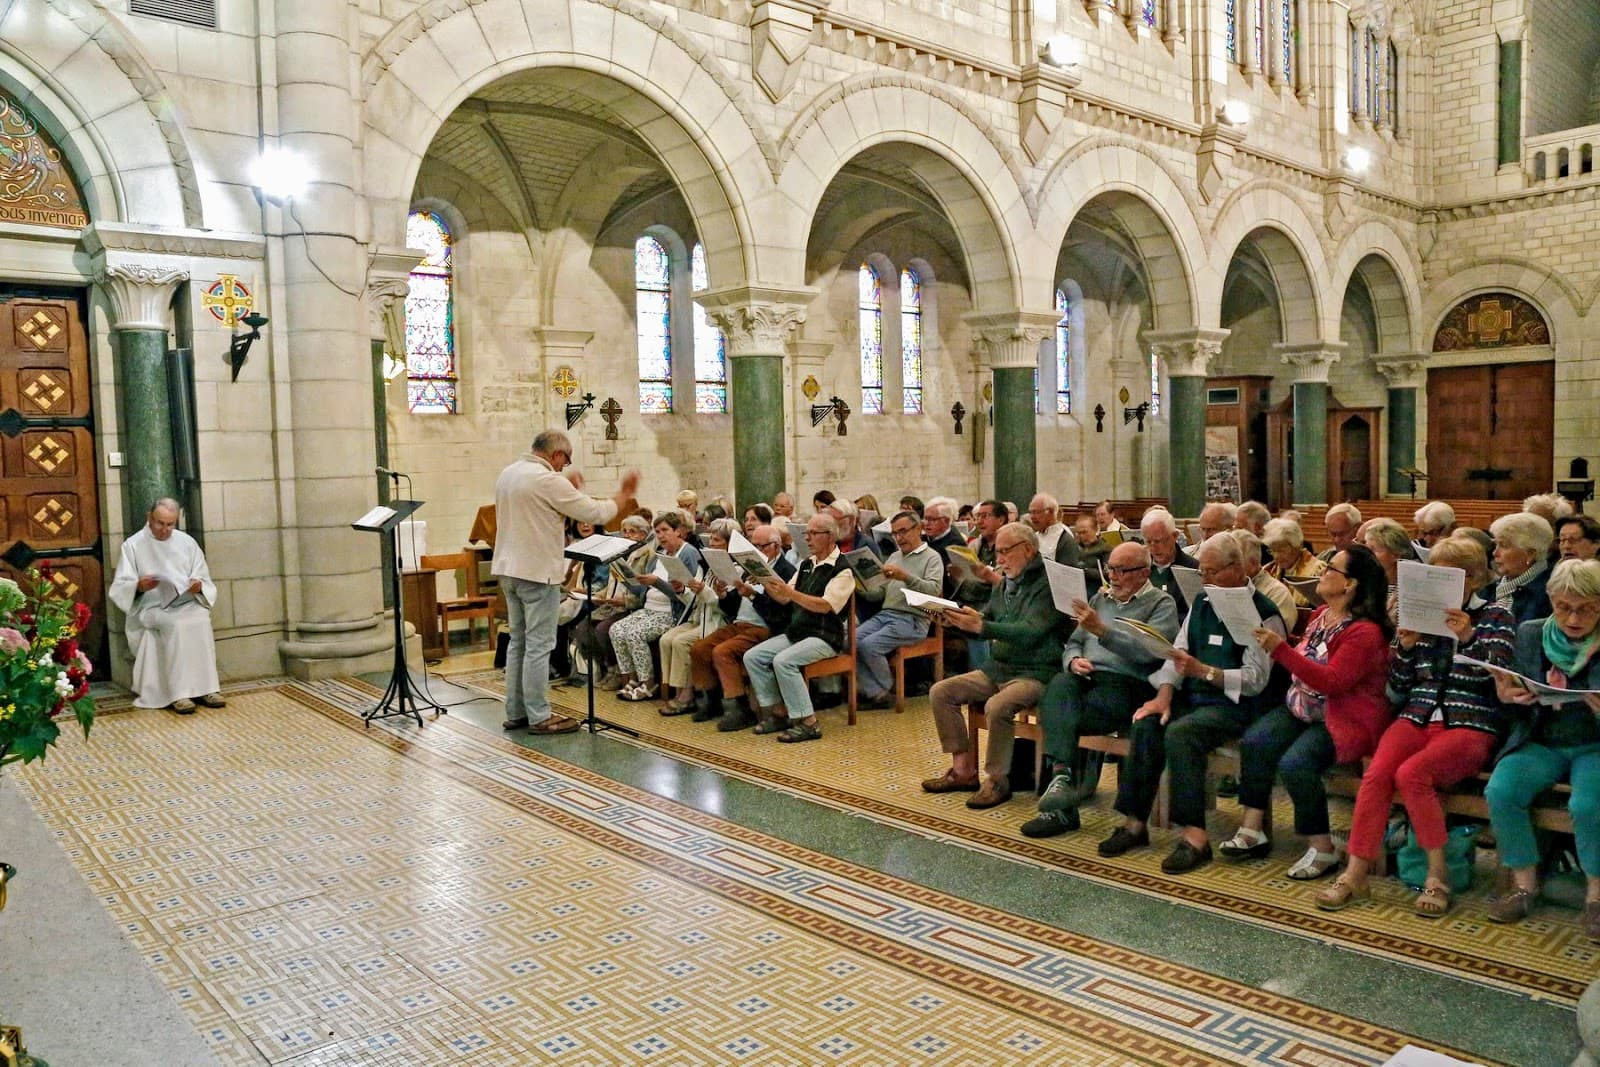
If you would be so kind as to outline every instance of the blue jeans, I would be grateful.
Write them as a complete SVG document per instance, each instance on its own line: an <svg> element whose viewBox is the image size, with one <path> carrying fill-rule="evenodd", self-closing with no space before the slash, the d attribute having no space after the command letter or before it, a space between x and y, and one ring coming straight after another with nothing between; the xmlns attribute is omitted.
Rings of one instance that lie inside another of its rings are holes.
<svg viewBox="0 0 1600 1067"><path fill-rule="evenodd" d="M1535 866L1540 858L1528 809L1538 794L1566 778L1571 788L1568 807L1572 821L1579 865L1587 877L1600 877L1600 745L1553 747L1529 743L1500 758L1484 791L1502 863L1514 870Z"/></svg>
<svg viewBox="0 0 1600 1067"><path fill-rule="evenodd" d="M899 611L881 611L857 627L858 686L862 697L874 699L887 695L893 687L893 678L886 656L896 649L923 639L928 633L930 621L920 613L914 615Z"/></svg>
<svg viewBox="0 0 1600 1067"><path fill-rule="evenodd" d="M548 699L549 662L556 640L561 589L558 585L505 577L502 582L505 591L511 631L506 662L506 710L508 720L528 719L530 725L545 721L552 715Z"/></svg>
<svg viewBox="0 0 1600 1067"><path fill-rule="evenodd" d="M817 637L808 637L796 643L784 635L777 635L755 646L746 653L743 662L750 681L755 703L762 708L772 708L781 704L785 708L790 719L799 720L812 716L814 712L807 683L801 672L806 665L839 654L827 642Z"/></svg>

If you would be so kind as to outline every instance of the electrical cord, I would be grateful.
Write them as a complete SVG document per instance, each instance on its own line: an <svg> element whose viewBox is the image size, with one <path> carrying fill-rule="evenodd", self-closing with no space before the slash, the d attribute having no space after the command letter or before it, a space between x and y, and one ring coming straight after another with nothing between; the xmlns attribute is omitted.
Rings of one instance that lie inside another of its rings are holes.
<svg viewBox="0 0 1600 1067"><path fill-rule="evenodd" d="M306 259L321 276L327 282L343 294L360 299L364 296L363 292L346 288L329 275L320 265L313 254L308 238L312 236L323 236L346 239L354 242L354 238L349 235L322 231L308 231L298 215L295 199L288 199L288 214L293 221L304 243Z"/></svg>

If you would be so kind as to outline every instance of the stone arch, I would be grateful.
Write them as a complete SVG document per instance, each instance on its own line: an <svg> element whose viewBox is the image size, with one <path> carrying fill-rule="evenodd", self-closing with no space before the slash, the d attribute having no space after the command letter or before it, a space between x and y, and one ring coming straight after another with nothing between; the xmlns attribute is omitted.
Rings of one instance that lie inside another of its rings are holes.
<svg viewBox="0 0 1600 1067"><path fill-rule="evenodd" d="M1418 351L1425 347L1425 339L1420 336L1419 314L1422 301L1412 254L1397 232L1385 223L1371 219L1358 227L1341 243L1333 268L1335 279L1344 279L1344 287L1337 291L1341 301L1352 277L1359 273L1373 299L1378 323L1380 352Z"/></svg>
<svg viewBox="0 0 1600 1067"><path fill-rule="evenodd" d="M1217 325L1200 321L1203 305L1198 302L1194 265L1204 263L1206 244L1190 196L1162 162L1139 147L1116 142L1090 143L1064 155L1052 168L1041 187L1041 215L1039 229L1052 250L1060 248L1074 219L1091 204L1103 199L1138 247L1150 284L1155 329L1180 329L1198 325Z"/></svg>
<svg viewBox="0 0 1600 1067"><path fill-rule="evenodd" d="M33 4L14 4L0 19L0 89L12 93L59 145L79 183L91 220L179 227L199 227L204 223L196 168L170 93L134 38L115 16L87 0L43 0Z"/></svg>
<svg viewBox="0 0 1600 1067"><path fill-rule="evenodd" d="M474 92L508 75L540 68L567 68L597 76L616 88L605 103L618 122L648 144L685 198L707 252L708 264L720 287L763 276L747 207L771 186L773 151L736 85L711 57L665 18L627 0L571 0L570 4L534 7L528 0L435 0L399 22L369 53L362 64L368 104L364 110L366 171L369 176L373 237L378 244L393 244L426 148L447 117Z"/></svg>
<svg viewBox="0 0 1600 1067"><path fill-rule="evenodd" d="M1549 328L1551 349L1556 350L1579 334L1580 311L1575 292L1560 278L1538 265L1514 259L1481 260L1451 274L1448 287L1431 292L1422 318L1427 328L1423 350L1431 350L1433 337L1444 317L1464 300L1480 293L1495 291L1508 292L1527 300L1540 312Z"/></svg>
<svg viewBox="0 0 1600 1067"><path fill-rule="evenodd" d="M782 146L779 193L789 202L783 216L795 229L775 239L785 256L793 256L779 276L801 276L809 227L831 181L850 160L871 148L890 144L915 146L917 159L909 164L939 204L961 244L975 310L1004 310L1024 306L1019 260L1036 250L1032 196L1026 189L1016 157L996 141L987 123L945 89L916 78L864 75L836 85L812 101L791 126Z"/></svg>
<svg viewBox="0 0 1600 1067"><path fill-rule="evenodd" d="M1240 188L1225 202L1212 228L1212 246L1219 254L1202 276L1202 307L1221 307L1223 285L1232 259L1247 238L1255 238L1278 286L1286 343L1301 343L1338 339L1338 306L1323 295L1333 290L1332 276L1314 223L1288 187L1261 180Z"/></svg>

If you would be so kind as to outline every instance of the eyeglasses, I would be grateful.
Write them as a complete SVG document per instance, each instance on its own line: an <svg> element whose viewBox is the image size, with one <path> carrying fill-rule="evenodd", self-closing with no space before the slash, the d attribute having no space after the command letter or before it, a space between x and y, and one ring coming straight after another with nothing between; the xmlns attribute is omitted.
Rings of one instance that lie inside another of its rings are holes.
<svg viewBox="0 0 1600 1067"><path fill-rule="evenodd" d="M1581 603L1574 603L1563 601L1557 601L1553 599L1551 605L1553 615L1582 619L1600 619L1600 603L1593 602Z"/></svg>
<svg viewBox="0 0 1600 1067"><path fill-rule="evenodd" d="M1202 578L1218 575L1237 568L1240 564L1229 564L1221 567L1212 568L1201 566L1196 569Z"/></svg>
<svg viewBox="0 0 1600 1067"><path fill-rule="evenodd" d="M995 551L997 554L1009 552L1023 546L1024 542L1019 541L1006 545L1001 545L997 543L995 546Z"/></svg>
<svg viewBox="0 0 1600 1067"><path fill-rule="evenodd" d="M1107 566L1105 569L1108 574L1113 575L1134 574L1149 569L1148 565L1136 565L1132 566Z"/></svg>
<svg viewBox="0 0 1600 1067"><path fill-rule="evenodd" d="M917 530L913 525L899 528L891 528L891 534L895 537L904 537L909 536Z"/></svg>
<svg viewBox="0 0 1600 1067"><path fill-rule="evenodd" d="M762 548L771 547L778 548L782 547L782 541L769 541L755 545L755 547Z"/></svg>
<svg viewBox="0 0 1600 1067"><path fill-rule="evenodd" d="M1584 535L1570 536L1564 536L1557 539L1557 543L1561 545L1573 545L1592 540Z"/></svg>
<svg viewBox="0 0 1600 1067"><path fill-rule="evenodd" d="M1348 572L1342 569L1329 564L1326 568L1326 571L1338 574L1348 580L1349 576Z"/></svg>

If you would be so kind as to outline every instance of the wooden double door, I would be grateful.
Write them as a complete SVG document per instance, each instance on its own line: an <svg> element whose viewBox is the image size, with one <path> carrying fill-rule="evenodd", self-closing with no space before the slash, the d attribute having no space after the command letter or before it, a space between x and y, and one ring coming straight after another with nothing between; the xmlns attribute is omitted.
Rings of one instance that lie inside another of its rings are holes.
<svg viewBox="0 0 1600 1067"><path fill-rule="evenodd" d="M105 590L88 350L83 292L26 289L0 285L0 574L19 580L30 566L49 563L59 592L90 607L94 617L81 643L95 665L95 677L110 676L106 653Z"/></svg>
<svg viewBox="0 0 1600 1067"><path fill-rule="evenodd" d="M1429 370L1428 384L1427 494L1433 498L1466 498L1518 500L1553 488L1554 362L1546 361Z"/></svg>

